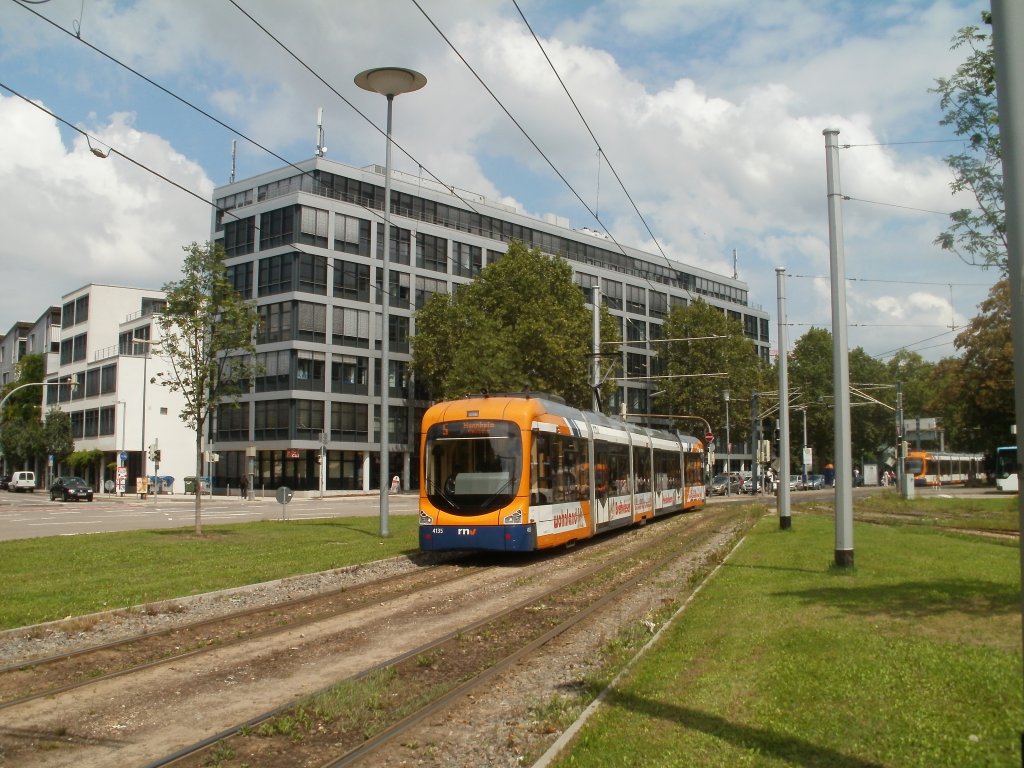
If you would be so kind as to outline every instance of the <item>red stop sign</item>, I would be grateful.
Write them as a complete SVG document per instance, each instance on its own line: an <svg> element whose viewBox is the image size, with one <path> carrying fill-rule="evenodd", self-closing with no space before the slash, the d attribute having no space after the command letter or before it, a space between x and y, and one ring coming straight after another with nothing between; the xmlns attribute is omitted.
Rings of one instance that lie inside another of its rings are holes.
<svg viewBox="0 0 1024 768"><path fill-rule="evenodd" d="M707 443L710 443L714 441L714 437L713 433L709 432L708 431L705 435L705 439Z"/></svg>

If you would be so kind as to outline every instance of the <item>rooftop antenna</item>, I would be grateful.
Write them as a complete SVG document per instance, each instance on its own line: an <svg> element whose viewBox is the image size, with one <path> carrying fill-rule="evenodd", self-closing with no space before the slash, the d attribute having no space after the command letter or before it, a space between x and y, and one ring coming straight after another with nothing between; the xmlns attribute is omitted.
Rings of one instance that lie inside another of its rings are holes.
<svg viewBox="0 0 1024 768"><path fill-rule="evenodd" d="M323 108L319 107L317 114L317 132L316 153L316 157L322 157L326 154L327 149L324 143L323 114Z"/></svg>
<svg viewBox="0 0 1024 768"><path fill-rule="evenodd" d="M230 178L229 183L234 183L236 175L236 158L237 140L232 140L231 159L231 167Z"/></svg>
<svg viewBox="0 0 1024 768"><path fill-rule="evenodd" d="M738 275L737 266L737 251L734 247L733 252L733 279L737 279Z"/></svg>

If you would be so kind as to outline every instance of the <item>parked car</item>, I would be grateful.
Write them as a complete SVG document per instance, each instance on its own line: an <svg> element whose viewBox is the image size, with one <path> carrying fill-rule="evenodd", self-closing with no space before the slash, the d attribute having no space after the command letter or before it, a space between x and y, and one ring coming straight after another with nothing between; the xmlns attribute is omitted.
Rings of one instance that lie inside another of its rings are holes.
<svg viewBox="0 0 1024 768"><path fill-rule="evenodd" d="M741 487L741 492L747 494L757 493L760 487L760 478L756 481L751 477L747 477L744 481Z"/></svg>
<svg viewBox="0 0 1024 768"><path fill-rule="evenodd" d="M740 494L741 485L741 481L739 477L735 475L719 474L713 478L708 489L709 495L717 495L736 494Z"/></svg>
<svg viewBox="0 0 1024 768"><path fill-rule="evenodd" d="M0 490L9 490L10 478L8 475L0 475Z"/></svg>
<svg viewBox="0 0 1024 768"><path fill-rule="evenodd" d="M14 492L20 492L25 491L34 492L36 485L35 473L32 471L17 471L12 474L7 490Z"/></svg>
<svg viewBox="0 0 1024 768"><path fill-rule="evenodd" d="M816 490L824 487L824 476L819 474L813 474L808 476L807 480L801 484L800 488L804 490Z"/></svg>
<svg viewBox="0 0 1024 768"><path fill-rule="evenodd" d="M60 497L62 501L80 500L93 501L93 489L81 477L73 476L62 476L56 478L50 488L50 500L53 501Z"/></svg>

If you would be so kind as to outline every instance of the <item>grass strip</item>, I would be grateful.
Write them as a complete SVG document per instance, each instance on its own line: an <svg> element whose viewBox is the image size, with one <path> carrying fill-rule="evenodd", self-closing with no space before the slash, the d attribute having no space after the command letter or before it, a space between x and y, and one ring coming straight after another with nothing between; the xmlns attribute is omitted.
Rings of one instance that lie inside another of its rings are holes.
<svg viewBox="0 0 1024 768"><path fill-rule="evenodd" d="M314 572L344 567L417 551L417 519L413 516L394 516L390 522L390 537L379 538L379 518L370 516L281 522L271 521L206 526L204 536L195 536L191 528L107 533L86 536L37 538L0 542L0 630L106 610L129 607Z"/></svg>
<svg viewBox="0 0 1024 768"><path fill-rule="evenodd" d="M790 531L780 531L774 517L762 521L695 602L587 724L557 766L826 766L845 768L876 766L1020 766L1019 736L1022 720L1021 615L1018 543L921 527L855 524L855 569L833 567L834 525L831 518L800 515Z"/></svg>

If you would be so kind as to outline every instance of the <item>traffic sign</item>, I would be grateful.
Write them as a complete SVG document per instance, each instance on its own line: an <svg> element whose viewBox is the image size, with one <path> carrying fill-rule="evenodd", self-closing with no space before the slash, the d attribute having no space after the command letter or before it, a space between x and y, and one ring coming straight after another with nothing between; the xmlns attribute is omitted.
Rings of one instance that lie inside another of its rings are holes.
<svg viewBox="0 0 1024 768"><path fill-rule="evenodd" d="M714 442L714 437L713 433L709 432L708 431L705 435L705 442L710 443Z"/></svg>

